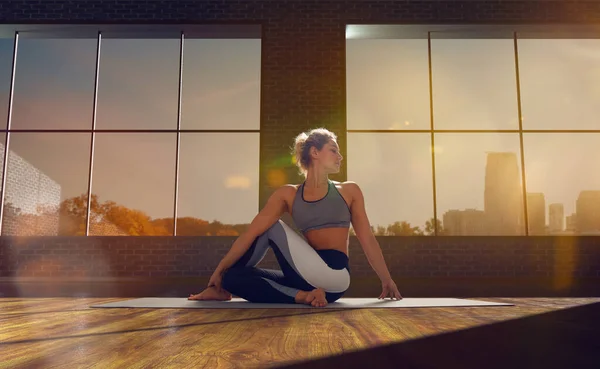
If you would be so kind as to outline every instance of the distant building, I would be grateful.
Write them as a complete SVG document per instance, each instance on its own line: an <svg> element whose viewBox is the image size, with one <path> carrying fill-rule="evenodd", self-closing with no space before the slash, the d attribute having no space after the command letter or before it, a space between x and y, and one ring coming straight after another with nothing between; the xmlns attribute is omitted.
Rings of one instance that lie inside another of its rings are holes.
<svg viewBox="0 0 600 369"><path fill-rule="evenodd" d="M593 191L581 191L576 201L576 210L577 220L576 227L577 233L590 233L600 231L600 191L597 190Z"/></svg>
<svg viewBox="0 0 600 369"><path fill-rule="evenodd" d="M566 231L571 232L576 232L577 230L577 215L574 213L569 216L566 217Z"/></svg>
<svg viewBox="0 0 600 369"><path fill-rule="evenodd" d="M545 212L546 208L545 203L545 198L543 193L527 193L528 222L529 232L530 235L542 235L546 233L546 221Z"/></svg>
<svg viewBox="0 0 600 369"><path fill-rule="evenodd" d="M488 152L485 173L484 204L484 210L487 223L488 235L524 235L522 187L520 181L520 175L516 153L506 152Z"/></svg>
<svg viewBox="0 0 600 369"><path fill-rule="evenodd" d="M27 161L13 151L9 151L4 206L4 213L2 223L2 235L30 236L35 235L46 235L51 236L58 235L59 225L59 209L61 198L61 185ZM0 142L0 158L4 157L4 144Z"/></svg>
<svg viewBox="0 0 600 369"><path fill-rule="evenodd" d="M549 205L549 229L550 233L556 233L564 231L564 208L563 204L558 203L554 203Z"/></svg>
<svg viewBox="0 0 600 369"><path fill-rule="evenodd" d="M444 231L446 235L463 236L468 235L470 236L483 235L487 234L485 214L482 210L468 209L466 210L450 210L444 213L443 220Z"/></svg>

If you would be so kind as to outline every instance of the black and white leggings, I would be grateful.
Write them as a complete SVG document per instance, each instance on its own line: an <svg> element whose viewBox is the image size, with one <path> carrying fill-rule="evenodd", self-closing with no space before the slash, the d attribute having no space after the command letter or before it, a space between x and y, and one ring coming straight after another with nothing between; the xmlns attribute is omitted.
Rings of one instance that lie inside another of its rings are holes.
<svg viewBox="0 0 600 369"><path fill-rule="evenodd" d="M311 291L316 288L322 288L326 293L327 302L331 303L342 297L350 284L350 273L346 254L337 250L315 250L299 235L280 219L265 232L255 239L246 253L230 268L224 273L222 281L222 288L234 295L251 302L262 303L287 303L294 304L296 295L300 290ZM255 267L264 257L270 246L273 250L282 270L262 269Z"/></svg>

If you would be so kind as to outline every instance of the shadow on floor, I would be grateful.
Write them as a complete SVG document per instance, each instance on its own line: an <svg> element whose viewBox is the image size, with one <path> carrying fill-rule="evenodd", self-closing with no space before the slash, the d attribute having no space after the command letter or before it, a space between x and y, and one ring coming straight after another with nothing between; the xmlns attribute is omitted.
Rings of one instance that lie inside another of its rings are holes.
<svg viewBox="0 0 600 369"><path fill-rule="evenodd" d="M562 369L569 369L598 367L600 360L600 303L590 304L492 324L415 340L378 347L327 358L276 367L282 369L297 369L365 368L380 369L395 368L442 369L464 368L491 369L495 368Z"/></svg>

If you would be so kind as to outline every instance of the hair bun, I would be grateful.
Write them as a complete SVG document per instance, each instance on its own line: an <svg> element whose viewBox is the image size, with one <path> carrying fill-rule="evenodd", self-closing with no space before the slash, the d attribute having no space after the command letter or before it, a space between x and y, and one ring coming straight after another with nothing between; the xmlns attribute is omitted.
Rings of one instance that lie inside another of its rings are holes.
<svg viewBox="0 0 600 369"><path fill-rule="evenodd" d="M319 150L330 140L335 140L338 138L335 134L324 128L311 129L309 132L303 132L297 135L294 140L294 146L292 154L295 158L296 164L300 170L300 174L305 175L307 170L311 163L309 152L310 148L314 146Z"/></svg>

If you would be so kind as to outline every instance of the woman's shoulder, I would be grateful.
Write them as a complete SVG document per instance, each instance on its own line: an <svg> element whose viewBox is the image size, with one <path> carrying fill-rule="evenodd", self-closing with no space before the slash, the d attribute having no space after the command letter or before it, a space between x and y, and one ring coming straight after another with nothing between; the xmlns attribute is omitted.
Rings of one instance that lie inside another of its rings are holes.
<svg viewBox="0 0 600 369"><path fill-rule="evenodd" d="M336 185L336 186L340 186L340 187L349 189L350 190L355 190L360 189L359 185L354 181L343 181L345 182L333 181L334 180L330 181Z"/></svg>
<svg viewBox="0 0 600 369"><path fill-rule="evenodd" d="M356 198L362 198L362 191L358 184L354 181L346 181L342 182L336 181L331 182L339 189L341 193L343 193L345 198L347 202L352 202Z"/></svg>
<svg viewBox="0 0 600 369"><path fill-rule="evenodd" d="M288 191L297 190L300 185L301 184L284 184L279 187L279 190L284 191Z"/></svg>
<svg viewBox="0 0 600 369"><path fill-rule="evenodd" d="M282 194L286 196L291 196L295 195L300 185L296 184L284 184L277 188L276 192L277 191Z"/></svg>
<svg viewBox="0 0 600 369"><path fill-rule="evenodd" d="M342 182L338 181L330 180L334 185L343 187L352 188L360 188L358 184L354 181L346 181ZM296 191L302 185L300 184L283 184L285 185L281 185L278 189L280 191L286 192L291 191Z"/></svg>

